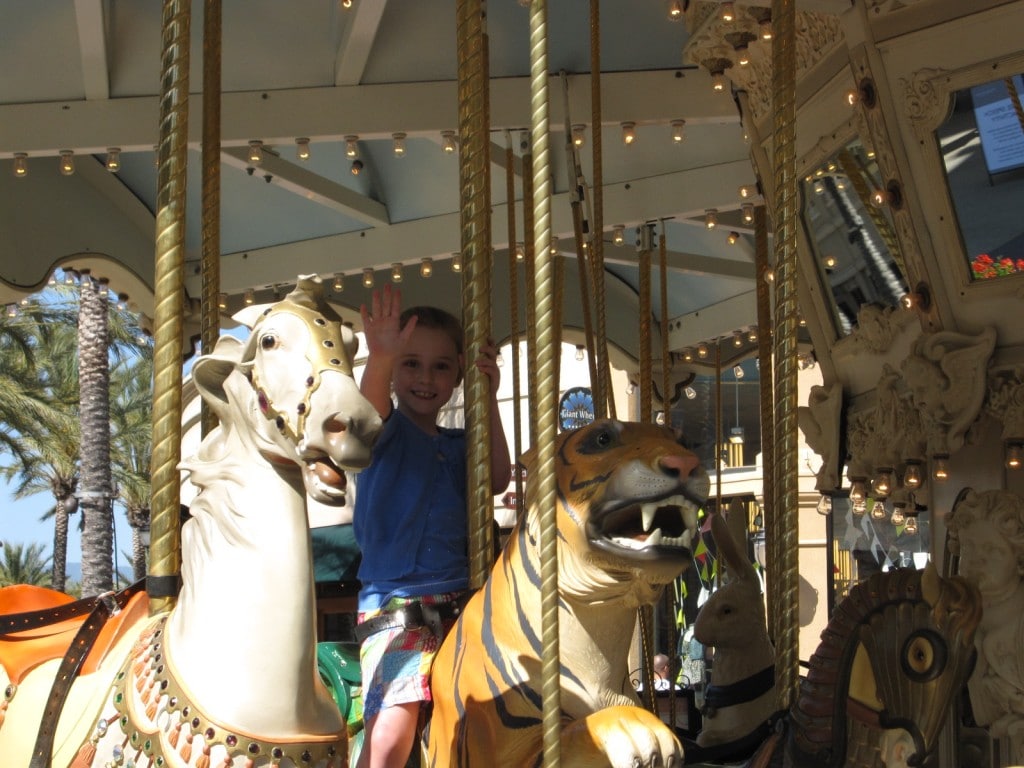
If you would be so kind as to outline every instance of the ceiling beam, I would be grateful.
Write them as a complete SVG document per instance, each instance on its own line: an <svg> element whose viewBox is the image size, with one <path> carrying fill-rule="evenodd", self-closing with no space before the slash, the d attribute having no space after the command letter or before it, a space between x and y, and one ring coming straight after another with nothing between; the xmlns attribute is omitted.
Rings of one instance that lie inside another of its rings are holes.
<svg viewBox="0 0 1024 768"><path fill-rule="evenodd" d="M669 324L669 348L675 350L691 347L703 341L706 342L731 335L734 330L750 323L741 321L736 318L757 318L756 290L751 290L707 307L670 319Z"/></svg>
<svg viewBox="0 0 1024 768"><path fill-rule="evenodd" d="M751 263L718 257L674 251L666 251L666 267L675 272L699 276L754 280L756 276L755 266ZM638 263L634 249L623 246L618 247L614 246L610 247L606 243L603 253L605 263L634 266ZM617 256L619 249L633 254L632 258ZM656 250L653 258L658 258Z"/></svg>
<svg viewBox="0 0 1024 768"><path fill-rule="evenodd" d="M294 125L304 125L303 135L314 141L341 141L347 133L359 135L361 139L388 138L398 129L411 136L436 136L443 129L452 129L457 112L457 83L450 81L429 82L227 93L222 96L222 147L247 146L250 139L260 139L267 145L294 144ZM61 149L73 149L77 154L102 153L112 145L126 151L151 151L158 139L159 107L158 96L142 97L54 103L28 103L0 106L0 157L11 157L14 152L56 156ZM664 123L666 114L685 118L688 124L739 124L737 108L730 96L714 93L704 70L614 72L602 75L602 121L608 126L631 120L639 125ZM491 129L518 130L530 125L530 78L504 78L491 80ZM570 111L574 114L589 113L589 76L572 75L570 81L581 80L570 92ZM191 109L189 117L189 144L198 149L202 130L200 109ZM550 124L561 125L564 107L559 98L551 103ZM553 75L549 88L561 88Z"/></svg>
<svg viewBox="0 0 1024 768"><path fill-rule="evenodd" d="M83 87L86 100L97 101L109 99L109 74L107 56L108 45L102 0L75 0L75 10L82 70ZM107 146L117 146L115 143Z"/></svg>
<svg viewBox="0 0 1024 768"><path fill-rule="evenodd" d="M348 9L340 9L341 18L346 21L338 51L335 68L335 86L352 86L360 83L379 28L386 4L386 0L360 0Z"/></svg>
<svg viewBox="0 0 1024 768"><path fill-rule="evenodd" d="M387 226L389 222L388 212L385 205L328 179L282 159L269 152L264 152L262 161L258 170L261 175L270 174L277 185L303 197L373 226ZM237 147L229 147L221 150L225 163L243 169L249 169L248 150Z"/></svg>
<svg viewBox="0 0 1024 768"><path fill-rule="evenodd" d="M249 288L293 281L297 263L307 272L328 275L338 272L357 273L366 267L387 268L399 253L403 263L416 264L424 255L443 260L460 249L460 213L456 212L393 224L388 226L223 255L221 259L221 285L224 292L237 293ZM619 211L624 221L640 221L676 215L681 211L700 208L702 192L715 182L737 187L749 174L749 164L745 159L730 163L633 180L629 185L605 185L604 199L607 209ZM573 225L568 192L552 195L552 235L560 237L571 237ZM501 240L507 217L506 204L493 205L492 218L496 248L506 248L509 244ZM186 286L193 295L202 288L197 281ZM682 257L682 263L697 264ZM186 280L199 280L191 275Z"/></svg>

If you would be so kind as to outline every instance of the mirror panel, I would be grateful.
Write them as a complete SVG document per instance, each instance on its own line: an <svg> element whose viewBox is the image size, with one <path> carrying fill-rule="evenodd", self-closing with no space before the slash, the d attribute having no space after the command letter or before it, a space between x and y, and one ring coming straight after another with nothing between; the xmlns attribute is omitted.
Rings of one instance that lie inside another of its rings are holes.
<svg viewBox="0 0 1024 768"><path fill-rule="evenodd" d="M890 193L885 192L873 153L868 152L858 139L847 144L804 178L801 184L802 218L823 283L829 290L836 329L844 337L855 325L858 311L864 304L875 303L884 306L897 306L901 297L907 293L907 285L898 243L888 210Z"/></svg>

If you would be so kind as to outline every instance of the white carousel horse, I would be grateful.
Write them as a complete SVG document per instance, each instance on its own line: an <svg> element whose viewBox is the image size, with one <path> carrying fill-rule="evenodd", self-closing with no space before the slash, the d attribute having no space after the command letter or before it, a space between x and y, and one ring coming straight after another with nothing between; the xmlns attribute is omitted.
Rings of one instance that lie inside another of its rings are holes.
<svg viewBox="0 0 1024 768"><path fill-rule="evenodd" d="M144 593L137 594L101 632L55 719L52 754L32 754L55 676L81 620L18 632L0 618L0 686L6 686L0 723L0 757L10 766L156 766L163 768L279 765L283 768L338 768L346 764L346 723L319 679L315 650L314 588L305 494L323 502L344 500L344 470L366 467L381 421L351 378L355 336L324 303L319 279L301 278L294 292L270 307L250 308L235 317L254 329L247 343L226 336L193 366L193 380L221 423L202 443L196 456L181 464L199 490L182 531L182 589L173 609L149 618ZM0 613L28 616L23 598L0 589ZM69 598L43 596L52 607Z"/></svg>

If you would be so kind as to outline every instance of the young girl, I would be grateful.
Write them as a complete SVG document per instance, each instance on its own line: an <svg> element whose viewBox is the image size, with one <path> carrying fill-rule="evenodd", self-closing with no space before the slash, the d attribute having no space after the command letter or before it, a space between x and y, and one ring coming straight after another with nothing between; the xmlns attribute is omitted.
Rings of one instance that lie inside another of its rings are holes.
<svg viewBox="0 0 1024 768"><path fill-rule="evenodd" d="M361 390L386 422L369 467L359 475L353 527L361 552L359 610L365 732L358 768L403 767L413 747L422 704L430 700L429 669L443 634L454 622L456 606L468 586L466 479L466 444L464 431L438 427L438 414L462 379L464 360L462 327L452 315L434 307L415 307L401 313L401 292L386 285L382 294L374 291L370 311L363 305L361 314L369 352L361 383ZM492 487L497 494L506 488L511 478L510 457L496 402L499 376L494 345L487 343L474 363L491 382L490 422ZM392 389L398 406L392 406Z"/></svg>

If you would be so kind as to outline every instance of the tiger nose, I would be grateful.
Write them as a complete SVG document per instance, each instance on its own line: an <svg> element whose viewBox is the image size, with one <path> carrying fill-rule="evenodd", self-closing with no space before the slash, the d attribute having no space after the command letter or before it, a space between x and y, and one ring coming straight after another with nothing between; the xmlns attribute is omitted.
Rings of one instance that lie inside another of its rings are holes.
<svg viewBox="0 0 1024 768"><path fill-rule="evenodd" d="M662 470L671 475L683 477L688 477L693 470L698 466L699 462L698 457L694 454L688 453L683 455L675 454L664 456L659 459L659 465Z"/></svg>

